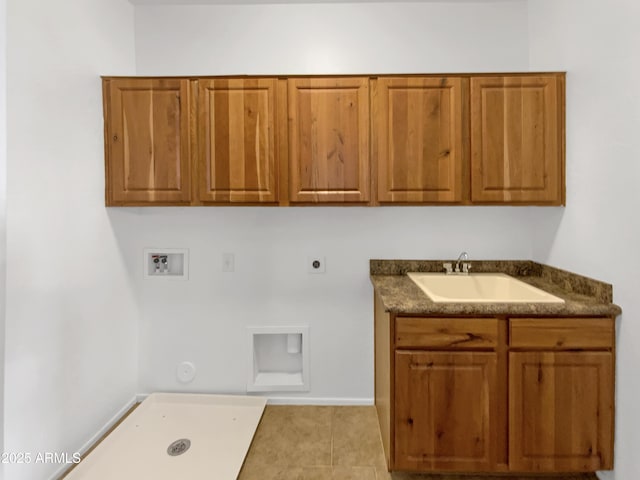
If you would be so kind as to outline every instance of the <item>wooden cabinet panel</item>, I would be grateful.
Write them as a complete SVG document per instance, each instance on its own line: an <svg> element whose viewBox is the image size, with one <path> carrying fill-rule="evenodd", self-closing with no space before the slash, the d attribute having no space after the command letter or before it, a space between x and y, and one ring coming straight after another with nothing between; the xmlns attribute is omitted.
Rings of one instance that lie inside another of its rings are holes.
<svg viewBox="0 0 640 480"><path fill-rule="evenodd" d="M465 472L538 473L589 472L613 468L614 411L614 357L615 324L613 318L532 318L404 317L384 311L384 306L377 294L375 307L376 367L376 402L389 469L428 472Z"/></svg>
<svg viewBox="0 0 640 480"><path fill-rule="evenodd" d="M394 435L395 439L394 468L400 470L490 471L496 465L496 447L497 385L496 381L497 353L479 352L423 352L398 350L395 354L395 396Z"/></svg>
<svg viewBox="0 0 640 480"><path fill-rule="evenodd" d="M289 138L289 174L290 202L297 203L348 202L360 203L368 202L370 197L369 124L369 95L368 78L292 78L288 80Z"/></svg>
<svg viewBox="0 0 640 480"><path fill-rule="evenodd" d="M610 349L614 347L615 335L615 330L614 320L610 318L522 318L510 320L510 347L521 348L572 349L578 348L587 349Z"/></svg>
<svg viewBox="0 0 640 480"><path fill-rule="evenodd" d="M187 80L173 79L140 79L110 79L104 81L105 105L106 198L106 205L187 204L191 201L190 161L189 89Z"/></svg>
<svg viewBox="0 0 640 480"><path fill-rule="evenodd" d="M374 343L375 369L375 383L374 387L375 397L375 403L385 457L388 466L392 464L392 445L391 436L393 409L391 397L393 375L392 370L392 357L393 341L390 334L392 324L391 315L385 309L380 295L376 294L374 307L375 335Z"/></svg>
<svg viewBox="0 0 640 480"><path fill-rule="evenodd" d="M431 317L427 318L413 317L398 317L396 321L395 340L397 348L422 347L457 349L482 348L496 348L498 340L498 320L494 318L443 318Z"/></svg>
<svg viewBox="0 0 640 480"><path fill-rule="evenodd" d="M564 203L564 74L542 74L422 76L330 77L104 78L106 178L106 205L325 204L515 204L558 205Z"/></svg>
<svg viewBox="0 0 640 480"><path fill-rule="evenodd" d="M471 163L472 167L471 198L473 202L553 204L559 205L564 203L564 158L563 141L564 77L556 75L528 75L508 77L492 76L471 78Z"/></svg>
<svg viewBox="0 0 640 480"><path fill-rule="evenodd" d="M614 393L613 374L613 355L609 352L510 352L509 440L509 461L511 470L540 472L547 471L592 471L612 468L613 440L613 397Z"/></svg>
<svg viewBox="0 0 640 480"><path fill-rule="evenodd" d="M461 202L465 197L465 186L468 181L468 79L460 77L379 77L373 84L373 99L375 110L372 116L377 170L377 198L380 203L408 203Z"/></svg>
<svg viewBox="0 0 640 480"><path fill-rule="evenodd" d="M275 203L278 199L278 171L279 161L277 101L277 80L272 78L202 79L198 81L198 160L197 164L198 184L198 200L204 203Z"/></svg>

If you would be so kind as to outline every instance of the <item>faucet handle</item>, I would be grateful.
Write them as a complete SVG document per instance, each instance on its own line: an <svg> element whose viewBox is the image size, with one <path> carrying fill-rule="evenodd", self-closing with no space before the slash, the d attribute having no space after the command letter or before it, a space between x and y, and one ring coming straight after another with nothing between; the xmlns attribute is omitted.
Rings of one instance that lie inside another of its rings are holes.
<svg viewBox="0 0 640 480"><path fill-rule="evenodd" d="M452 274L453 272L453 270L452 263L443 263L443 267L445 270L446 274Z"/></svg>
<svg viewBox="0 0 640 480"><path fill-rule="evenodd" d="M468 274L470 269L471 269L472 265L470 263L464 262L462 264L462 273L467 274Z"/></svg>

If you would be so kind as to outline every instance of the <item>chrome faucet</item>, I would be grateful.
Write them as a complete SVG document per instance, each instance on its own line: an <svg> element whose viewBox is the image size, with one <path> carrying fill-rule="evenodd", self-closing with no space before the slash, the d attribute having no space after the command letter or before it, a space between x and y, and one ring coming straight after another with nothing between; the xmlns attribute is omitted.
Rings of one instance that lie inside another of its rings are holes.
<svg viewBox="0 0 640 480"><path fill-rule="evenodd" d="M443 263L442 265L447 275L455 274L464 275L468 275L471 264L468 262L463 261L465 260L469 260L469 254L466 252L462 252L456 261L456 265L454 270L452 263ZM460 268L460 262L462 262L462 268Z"/></svg>
<svg viewBox="0 0 640 480"><path fill-rule="evenodd" d="M468 274L471 267L471 266L468 262L464 262L465 260L469 260L468 252L464 251L459 255L459 256L456 262L454 273ZM460 268L461 266L461 261L462 263L462 269Z"/></svg>
<svg viewBox="0 0 640 480"><path fill-rule="evenodd" d="M452 274L460 274L467 275L471 267L470 263L463 261L465 260L469 260L468 252L462 252L458 258L455 263L455 269L453 265L453 262L449 263L443 263L443 267L447 275Z"/></svg>
<svg viewBox="0 0 640 480"><path fill-rule="evenodd" d="M469 259L468 254L467 252L463 251L459 256L456 262L455 270L453 270L457 273L459 273L461 272L460 268L460 264L462 260L467 260ZM464 269L464 265L463 263L463 267Z"/></svg>

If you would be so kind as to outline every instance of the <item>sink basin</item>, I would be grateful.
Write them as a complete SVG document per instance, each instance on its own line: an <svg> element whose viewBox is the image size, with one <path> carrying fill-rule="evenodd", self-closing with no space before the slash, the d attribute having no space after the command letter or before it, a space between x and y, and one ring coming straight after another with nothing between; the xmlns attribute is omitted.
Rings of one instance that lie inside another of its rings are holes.
<svg viewBox="0 0 640 480"><path fill-rule="evenodd" d="M414 282L426 293L433 302L442 303L529 303L564 303L564 300L505 274L499 273L477 273L465 275L448 275L444 273L432 273L410 272L408 276Z"/></svg>

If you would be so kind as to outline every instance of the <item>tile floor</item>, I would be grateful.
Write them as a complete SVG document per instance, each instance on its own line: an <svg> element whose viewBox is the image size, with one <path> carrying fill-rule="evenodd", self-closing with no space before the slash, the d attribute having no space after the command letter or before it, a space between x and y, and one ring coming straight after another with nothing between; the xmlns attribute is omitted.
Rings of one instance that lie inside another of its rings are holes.
<svg viewBox="0 0 640 480"><path fill-rule="evenodd" d="M387 471L378 428L376 412L374 406L267 406L238 480L459 480L492 480L494 477L459 476L455 475L434 476L397 473L390 475ZM544 477L544 480L587 480L597 478L591 475L567 475L560 477ZM502 480L528 480L532 477L501 477L494 478Z"/></svg>

